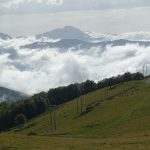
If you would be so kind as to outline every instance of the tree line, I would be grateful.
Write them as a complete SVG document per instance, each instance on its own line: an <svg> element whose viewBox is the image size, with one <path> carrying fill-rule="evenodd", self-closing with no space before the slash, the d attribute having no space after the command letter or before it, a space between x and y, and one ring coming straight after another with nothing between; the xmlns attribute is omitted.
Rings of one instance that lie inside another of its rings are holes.
<svg viewBox="0 0 150 150"><path fill-rule="evenodd" d="M33 95L33 96L26 100L20 100L16 102L9 104L11 103L4 102L0 104L0 131L3 131L23 123L27 120L29 120L38 115L44 112L48 109L50 105L59 105L71 100L75 99L81 95L85 94L107 87L111 89L113 86L127 81L140 80L144 79L144 78L143 74L139 73L129 73L129 72L122 75L118 75L118 76L106 79L103 80L96 83L94 81L88 80L84 82L80 83L77 83L66 86L51 89L47 92L42 92L38 94Z"/></svg>

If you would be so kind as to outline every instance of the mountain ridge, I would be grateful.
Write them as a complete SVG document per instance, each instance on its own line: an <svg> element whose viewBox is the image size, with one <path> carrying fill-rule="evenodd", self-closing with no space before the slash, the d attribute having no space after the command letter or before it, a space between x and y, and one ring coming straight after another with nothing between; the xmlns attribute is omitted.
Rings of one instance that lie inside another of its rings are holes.
<svg viewBox="0 0 150 150"><path fill-rule="evenodd" d="M139 45L147 47L150 46L150 42L146 41L135 41L125 40L123 39L111 41L97 42L88 42L76 39L62 39L62 40L55 42L34 42L34 43L22 46L20 47L23 48L34 49L43 48L41 49L46 48L54 48L67 49L71 48L78 49L84 48L82 49L88 49L94 47L106 47L107 45L116 46L123 46L127 44L139 44Z"/></svg>
<svg viewBox="0 0 150 150"><path fill-rule="evenodd" d="M26 94L18 91L13 90L0 86L0 102L6 101L7 102L12 102L23 99L29 98L30 97Z"/></svg>

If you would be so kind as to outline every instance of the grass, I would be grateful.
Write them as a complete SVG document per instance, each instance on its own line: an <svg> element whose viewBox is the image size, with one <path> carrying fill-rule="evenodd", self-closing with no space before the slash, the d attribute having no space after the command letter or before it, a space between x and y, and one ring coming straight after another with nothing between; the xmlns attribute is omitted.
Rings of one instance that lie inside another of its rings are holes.
<svg viewBox="0 0 150 150"><path fill-rule="evenodd" d="M5 147L6 149L1 149L0 147L0 150L7 150L7 149L12 150L16 149L19 150L111 150L149 150L150 146L150 136L139 135L127 136L111 138L105 138L101 139L97 138L81 138L65 137L61 137L55 136L57 137L49 136L28 136L24 135L6 134L1 134L0 137L7 139L7 146Z"/></svg>
<svg viewBox="0 0 150 150"><path fill-rule="evenodd" d="M2 139L3 137L0 136L0 150L7 150L8 149L8 145L5 143L4 142Z"/></svg>
<svg viewBox="0 0 150 150"><path fill-rule="evenodd" d="M76 109L77 99L71 101L58 107L56 111L57 131L56 133L51 133L50 128L50 112L48 111L26 123L25 125L12 129L6 133L0 134L0 143L3 143L1 147L4 149L31 149L50 150L48 149L57 150L68 150L72 149L77 150L106 149L104 150L111 149L120 150L125 149L132 150L137 149L142 150L150 149L150 91L150 85L144 81L133 81L135 82L130 82L119 85L112 89L108 91L108 97L116 95L113 99L107 100L104 101L105 89L98 90L83 96L84 111L89 104L92 111L87 112L82 115L77 115ZM126 89L130 89L125 93L122 91L128 90ZM134 87L134 90L129 88Z"/></svg>

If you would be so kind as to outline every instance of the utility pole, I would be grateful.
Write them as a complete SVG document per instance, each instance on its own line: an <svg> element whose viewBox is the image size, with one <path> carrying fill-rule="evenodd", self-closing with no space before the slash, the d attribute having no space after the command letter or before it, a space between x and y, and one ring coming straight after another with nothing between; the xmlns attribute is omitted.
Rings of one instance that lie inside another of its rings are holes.
<svg viewBox="0 0 150 150"><path fill-rule="evenodd" d="M77 116L79 113L79 97L77 97Z"/></svg>
<svg viewBox="0 0 150 150"><path fill-rule="evenodd" d="M77 85L78 90L79 94L78 92L77 103L77 117L79 114L79 104L81 93L81 89L80 85Z"/></svg>
<svg viewBox="0 0 150 150"><path fill-rule="evenodd" d="M55 107L54 110L54 130L56 133L56 116Z"/></svg>
<svg viewBox="0 0 150 150"><path fill-rule="evenodd" d="M50 110L50 122L51 132L53 132L53 117L52 110Z"/></svg>
<svg viewBox="0 0 150 150"><path fill-rule="evenodd" d="M145 65L143 65L143 74L145 78Z"/></svg>
<svg viewBox="0 0 150 150"><path fill-rule="evenodd" d="M78 87L79 93L79 97L77 99L77 115L82 114L83 110L83 100L82 91L83 93L82 89L82 85L79 85Z"/></svg>
<svg viewBox="0 0 150 150"><path fill-rule="evenodd" d="M147 77L149 74L149 64L147 64Z"/></svg>
<svg viewBox="0 0 150 150"><path fill-rule="evenodd" d="M56 112L55 108L56 110L56 105L49 105L50 109L50 126L51 132L56 132L57 128L56 127ZM53 110L53 108L54 108L54 109Z"/></svg>
<svg viewBox="0 0 150 150"><path fill-rule="evenodd" d="M83 92L83 86L81 86L81 115L83 112L83 94L84 90Z"/></svg>
<svg viewBox="0 0 150 150"><path fill-rule="evenodd" d="M104 89L104 93L105 91L104 95L104 97L105 95L104 100L107 100L108 90L108 86L107 88L108 85L106 80L106 87Z"/></svg>
<svg viewBox="0 0 150 150"><path fill-rule="evenodd" d="M107 91L107 87L105 87L105 92L104 90L105 94L105 99L106 101Z"/></svg>
<svg viewBox="0 0 150 150"><path fill-rule="evenodd" d="M147 68L147 64L146 66L146 71L145 75L147 76L147 70L148 72Z"/></svg>
<svg viewBox="0 0 150 150"><path fill-rule="evenodd" d="M83 111L83 98L81 94L81 115Z"/></svg>

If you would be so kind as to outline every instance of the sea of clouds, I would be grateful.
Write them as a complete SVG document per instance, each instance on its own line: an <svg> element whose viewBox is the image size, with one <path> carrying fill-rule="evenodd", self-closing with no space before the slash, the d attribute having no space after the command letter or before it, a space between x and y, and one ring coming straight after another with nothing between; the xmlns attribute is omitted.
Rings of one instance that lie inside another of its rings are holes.
<svg viewBox="0 0 150 150"><path fill-rule="evenodd" d="M29 94L36 93L42 91L47 91L48 89L69 84L71 83L80 82L84 81L88 79L96 81L109 77L117 75L129 71L133 72L140 71L142 72L143 65L147 65L148 70L149 72L150 56L150 47L144 47L137 44L128 44L124 46L115 46L107 45L106 48L96 47L89 49L81 49L76 51L72 51L69 48L66 52L62 52L56 48L32 49L21 49L20 46L33 43L41 40L34 37L23 37L21 38L15 38L8 40L0 40L0 86L2 86ZM54 40L41 39L47 41L52 41Z"/></svg>
<svg viewBox="0 0 150 150"><path fill-rule="evenodd" d="M89 31L85 32L91 36L91 37L99 39L102 41L111 41L115 40L124 39L132 41L149 41L150 43L150 32L146 32L142 31L138 32L132 32L120 34L108 34L110 33L106 34L100 33L88 32Z"/></svg>

